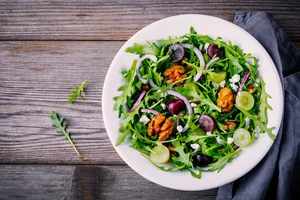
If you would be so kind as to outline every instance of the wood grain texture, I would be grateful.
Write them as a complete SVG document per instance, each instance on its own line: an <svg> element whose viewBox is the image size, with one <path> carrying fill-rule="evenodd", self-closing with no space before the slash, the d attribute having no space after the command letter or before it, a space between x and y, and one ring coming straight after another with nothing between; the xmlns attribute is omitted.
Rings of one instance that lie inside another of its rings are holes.
<svg viewBox="0 0 300 200"><path fill-rule="evenodd" d="M11 199L9 200L20 199L24 200L31 199L43 199L47 200L60 199L121 199L141 199L146 200L163 199L184 199L188 200L197 199L210 200L215 199L217 189L203 191L193 192L178 191L162 187L151 182L145 179L133 171L127 166L59 166L55 165L51 166L39 165L2 165L0 169L0 199Z"/></svg>
<svg viewBox="0 0 300 200"><path fill-rule="evenodd" d="M0 163L22 163L91 164L124 164L113 148L105 131L102 117L101 100L103 84L106 73L111 61L123 42L42 42L0 42L0 58L1 62L0 85ZM83 163L77 156L69 144L63 136L56 133L49 118L51 111L55 111L66 119L71 136L79 151L89 159ZM86 79L90 81L86 88L86 96L74 104L67 104L68 95L71 89Z"/></svg>
<svg viewBox="0 0 300 200"><path fill-rule="evenodd" d="M124 42L105 42L71 41L67 42L57 41L25 41L7 42L2 41L0 45L0 61L1 65L0 84L0 163L30 163L53 164L124 164L114 149L107 136L103 122L101 104L103 84L105 76L113 57ZM68 129L75 144L81 154L86 156L88 160L83 162L78 158L68 142L60 135L56 134L55 129L51 126L52 122L49 118L51 111L55 111L60 115L64 117L68 125ZM89 80L86 90L86 96L74 104L67 104L67 96L73 87L80 84L85 79Z"/></svg>
<svg viewBox="0 0 300 200"><path fill-rule="evenodd" d="M43 0L37 1L2 0L0 4L0 141L0 199L136 199L215 199L217 189L198 192L185 192L168 189L150 182L136 173L126 165L117 154L110 142L106 133L102 117L101 100L104 79L111 61L124 42L136 32L148 24L163 18L180 14L207 14L233 21L235 12L248 11L267 11L286 32L296 47L300 50L300 2L296 0L283 1L279 0L268 0L264 1L254 0L245 1L203 0L184 1L172 0L167 1L159 0L148 1L144 0L128 0L96 1L92 0L52 1ZM82 162L77 156L69 143L51 127L49 116L52 110L56 111L66 119L71 136L77 148L81 154L86 156L89 160ZM80 84L85 79L89 80L84 101L79 101L72 105L66 103L68 94L73 87ZM27 165L16 165L23 163Z"/></svg>
<svg viewBox="0 0 300 200"><path fill-rule="evenodd" d="M8 0L0 2L0 39L3 40L103 40L126 40L143 27L153 22L166 17L182 14L204 14L211 15L232 21L236 12L249 11L264 11L270 14L286 32L293 42L300 42L300 1L296 0L283 1L281 0L271 0L261 1L257 0L241 1L211 0L196 0L188 1L168 0L170 1L158 0L149 1L143 0L135 0L93 1L95 0L51 1L44 0L38 1L15 1Z"/></svg>

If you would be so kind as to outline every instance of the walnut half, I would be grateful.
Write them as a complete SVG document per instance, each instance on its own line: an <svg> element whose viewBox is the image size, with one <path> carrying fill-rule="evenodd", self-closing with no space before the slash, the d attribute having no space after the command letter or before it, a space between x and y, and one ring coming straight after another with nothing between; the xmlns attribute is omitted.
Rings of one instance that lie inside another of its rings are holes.
<svg viewBox="0 0 300 200"><path fill-rule="evenodd" d="M230 112L232 110L234 103L235 98L233 93L232 93L231 89L227 88L222 88L220 92L218 94L217 105L222 108L222 112Z"/></svg>
<svg viewBox="0 0 300 200"><path fill-rule="evenodd" d="M148 125L148 135L151 136L154 134L158 135L159 136L158 140L161 141L163 141L167 139L172 133L174 126L171 120L166 118L163 114L159 114L154 117Z"/></svg>
<svg viewBox="0 0 300 200"><path fill-rule="evenodd" d="M165 70L163 74L166 78L167 76L167 83L172 83L177 81L183 78L185 78L188 76L185 74L185 70L183 66L179 65L174 65L174 66ZM182 83L177 83L177 85L179 85Z"/></svg>

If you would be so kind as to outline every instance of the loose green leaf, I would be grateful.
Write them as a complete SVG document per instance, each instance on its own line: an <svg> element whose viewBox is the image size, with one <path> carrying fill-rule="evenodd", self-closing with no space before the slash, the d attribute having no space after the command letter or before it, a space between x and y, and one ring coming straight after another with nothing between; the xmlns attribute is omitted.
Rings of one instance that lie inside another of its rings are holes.
<svg viewBox="0 0 300 200"><path fill-rule="evenodd" d="M129 53L142 54L152 54L157 55L159 53L159 49L158 49L153 45L150 46L136 43L134 43L134 45L130 47L126 48L126 50L125 51Z"/></svg>
<svg viewBox="0 0 300 200"><path fill-rule="evenodd" d="M69 141L73 148L77 154L77 155L81 156L80 155L75 146L70 137L70 133L66 131L67 124L65 122L63 118L59 118L58 114L53 111L52 110L50 117L50 119L54 122L53 126L58 129L57 132L57 133L62 134L64 135L67 141Z"/></svg>
<svg viewBox="0 0 300 200"><path fill-rule="evenodd" d="M267 113L267 109L273 110L272 109L272 107L268 104L267 99L267 98L271 98L271 96L266 93L265 87L265 83L261 76L259 77L261 84L261 93L260 106L261 106L260 110L258 114L260 120L266 124L268 123Z"/></svg>
<svg viewBox="0 0 300 200"><path fill-rule="evenodd" d="M75 102L77 99L78 96L80 99L83 99L82 94L84 94L84 88L88 83L88 82L86 79L85 82L84 80L80 86L77 86L73 89L72 90L70 94L67 96L69 97L68 102L69 104Z"/></svg>
<svg viewBox="0 0 300 200"><path fill-rule="evenodd" d="M198 174L195 172L191 170L190 171L191 174L194 178L201 179L202 175L202 170L200 169L198 173Z"/></svg>
<svg viewBox="0 0 300 200"><path fill-rule="evenodd" d="M122 133L119 137L115 145L116 146L118 146L125 141L126 137L131 133L130 129L128 129Z"/></svg>
<svg viewBox="0 0 300 200"><path fill-rule="evenodd" d="M177 43L181 43L189 39L186 38L183 38L179 37L181 38L176 38L172 39L170 36L167 40L157 40L157 42L161 45L169 45Z"/></svg>
<svg viewBox="0 0 300 200"><path fill-rule="evenodd" d="M126 102L127 97L131 95L131 91L133 86L132 84L135 78L136 70L136 68L137 60L134 60L132 65L126 78L126 83L122 86L118 88L118 91L121 91L122 93L121 95L113 98L115 100L114 109L114 110L118 110L120 106L121 105L125 102Z"/></svg>
<svg viewBox="0 0 300 200"><path fill-rule="evenodd" d="M236 105L235 105L245 116L252 120L253 120L254 123L259 126L262 131L266 132L271 139L274 140L276 139L276 137L272 132L275 128L276 127L266 128L268 127L255 116L252 115L243 109Z"/></svg>
<svg viewBox="0 0 300 200"><path fill-rule="evenodd" d="M179 155L179 157L177 157L173 156L172 159L173 160L177 162L181 162L183 164L187 167L191 167L192 165L191 161L190 160L191 153L185 153L184 150L184 146L179 143L181 142L177 141L176 141L172 142L172 143L174 147L173 149L172 147L172 151L176 151Z"/></svg>
<svg viewBox="0 0 300 200"><path fill-rule="evenodd" d="M204 171L208 171L210 172L215 171L220 172L226 164L232 161L234 157L238 155L242 150L240 148L238 149L232 153L229 154L223 157L219 158L217 162L210 164L208 165L212 167L207 170Z"/></svg>
<svg viewBox="0 0 300 200"><path fill-rule="evenodd" d="M243 68L238 61L239 61L239 59L231 54L227 49L225 49L225 53L226 57L228 57L233 66L233 70L232 68L231 72L232 70L231 75L232 76L235 74L237 74L243 71Z"/></svg>
<svg viewBox="0 0 300 200"><path fill-rule="evenodd" d="M198 89L196 84L192 82L185 84L185 86L181 88L177 88L177 91L183 95L192 97L192 100L195 101L200 101L201 103L201 105L208 105L211 111L214 110L221 112L221 108L214 104L211 100L204 97L204 95L202 95L199 89Z"/></svg>
<svg viewBox="0 0 300 200"><path fill-rule="evenodd" d="M147 159L155 166L160 169L164 171L177 171L183 168L183 166L180 167L176 166L169 166L169 167L162 165L162 166L155 163L145 154L141 152L142 156L143 156Z"/></svg>

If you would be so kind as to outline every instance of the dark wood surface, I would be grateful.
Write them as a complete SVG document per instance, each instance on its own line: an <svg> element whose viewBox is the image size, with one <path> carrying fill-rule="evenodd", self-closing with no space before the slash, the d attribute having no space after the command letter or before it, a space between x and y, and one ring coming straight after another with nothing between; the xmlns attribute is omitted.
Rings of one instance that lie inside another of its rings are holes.
<svg viewBox="0 0 300 200"><path fill-rule="evenodd" d="M107 136L103 122L101 104L103 82L111 61L118 50L135 32L152 22L173 15L191 13L213 15L233 22L235 12L242 11L267 11L286 32L296 47L300 50L300 1L216 1L178 1L174 0L166 1L57 1L25 1L0 1L0 139L0 199L215 199L217 189L197 192L186 192L176 191L156 185L145 179L129 168L121 159L115 151ZM80 153L86 156L87 160L83 162L78 158L68 142L56 134L49 119L49 115L52 110L56 111L66 119L74 142ZM89 80L84 101L79 101L71 106L66 103L68 94L73 87L79 84L85 79Z"/></svg>

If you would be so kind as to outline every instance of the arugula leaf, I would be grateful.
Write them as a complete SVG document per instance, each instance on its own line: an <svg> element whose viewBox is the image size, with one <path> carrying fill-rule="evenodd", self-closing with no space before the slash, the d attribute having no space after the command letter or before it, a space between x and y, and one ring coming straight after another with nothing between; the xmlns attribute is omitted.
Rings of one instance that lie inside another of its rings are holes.
<svg viewBox="0 0 300 200"><path fill-rule="evenodd" d="M63 134L65 137L67 141L69 141L73 148L77 154L77 155L81 156L80 155L70 137L70 133L66 131L67 123L66 125L66 121L65 123L63 116L62 118L59 118L58 114L56 112L52 111L50 117L50 119L54 121L53 127L57 128L59 130L55 131L59 134Z"/></svg>
<svg viewBox="0 0 300 200"><path fill-rule="evenodd" d="M85 82L84 80L80 86L77 86L73 89L72 90L70 94L67 96L69 97L68 102L70 104L76 101L77 97L80 97L80 99L83 99L82 94L84 94L84 88L88 83L88 82L86 79Z"/></svg>
<svg viewBox="0 0 300 200"><path fill-rule="evenodd" d="M202 139L214 137L216 137L216 135L209 135L211 136L205 135L198 135L193 134L189 135L185 140L184 138L184 142L188 142L195 141Z"/></svg>
<svg viewBox="0 0 300 200"><path fill-rule="evenodd" d="M160 141L156 141L150 140L150 139L146 137L141 135L135 128L134 129L130 123L128 126L129 128L136 136L138 138L146 143L154 144L159 145L161 145L161 142Z"/></svg>
<svg viewBox="0 0 300 200"><path fill-rule="evenodd" d="M176 171L181 170L184 166L179 167L177 166L173 167L171 166L166 168L166 166L162 166L158 165L151 160L146 154L142 153L141 152L142 156L143 156L147 159L155 166L160 169L164 171Z"/></svg>
<svg viewBox="0 0 300 200"><path fill-rule="evenodd" d="M249 63L245 60L245 63L244 64L250 71L253 82L254 81L256 80L257 74L258 62L256 58L250 54L248 54L244 56L244 59L249 58L247 59L252 59L254 64L253 65Z"/></svg>
<svg viewBox="0 0 300 200"><path fill-rule="evenodd" d="M130 129L128 129L122 133L118 138L116 142L115 146L118 146L125 141L126 137L131 133Z"/></svg>
<svg viewBox="0 0 300 200"><path fill-rule="evenodd" d="M188 40L187 38L179 37L181 38L176 38L172 39L170 36L167 40L157 40L157 42L161 45L169 45L177 43L181 43Z"/></svg>
<svg viewBox="0 0 300 200"><path fill-rule="evenodd" d="M179 162L183 164L187 167L191 167L192 165L192 163L190 159L191 153L186 153L184 152L184 148L180 143L179 141L175 141L171 143L175 147L171 149L173 150L171 151L176 151L179 155L179 157L173 156L172 159L174 161Z"/></svg>
<svg viewBox="0 0 300 200"><path fill-rule="evenodd" d="M267 102L267 98L271 98L271 96L266 93L265 88L265 83L261 76L259 77L261 84L261 93L260 106L261 106L260 110L258 114L259 119L266 124L268 123L267 113L267 109L273 110L272 109L272 108Z"/></svg>
<svg viewBox="0 0 300 200"><path fill-rule="evenodd" d="M215 110L219 112L221 112L221 108L214 104L211 100L204 97L204 96L197 87L197 86L195 83L191 82L186 84L181 88L177 88L177 91L183 95L185 96L189 96L193 98L193 101L199 101L202 103L199 105L208 105L211 111Z"/></svg>
<svg viewBox="0 0 300 200"><path fill-rule="evenodd" d="M232 75L237 74L243 71L243 68L238 61L239 61L239 59L231 54L227 49L225 49L225 53L226 57L228 57L233 66L231 67L233 67L231 71L231 74L229 75L234 76Z"/></svg>
<svg viewBox="0 0 300 200"><path fill-rule="evenodd" d="M223 47L229 51L236 56L239 56L240 55L239 52L238 52L231 46L230 46L224 42L220 40L223 38L219 37L215 39L215 40L206 35L192 34L186 34L186 36L191 36L192 38L192 36L196 37L199 41L201 41L205 43L215 44L219 46Z"/></svg>
<svg viewBox="0 0 300 200"><path fill-rule="evenodd" d="M276 127L267 128L267 127L264 123L259 120L257 116L254 116L249 113L243 109L236 105L235 105L245 116L252 120L253 120L254 123L260 127L260 129L267 133L269 137L273 140L277 139L276 138L276 137L272 132L275 128Z"/></svg>
<svg viewBox="0 0 300 200"><path fill-rule="evenodd" d="M125 51L129 53L142 54L150 54L157 55L159 53L159 49L158 49L153 45L149 45L151 46L135 43L134 44L134 45L130 47L126 48L126 50Z"/></svg>
<svg viewBox="0 0 300 200"><path fill-rule="evenodd" d="M128 126L131 121L133 124L134 120L134 118L137 114L138 115L140 108L144 106L143 102L141 102L135 109L133 112L127 112L123 111L124 116L125 114L125 119L123 120L121 125L119 129L120 132L126 131L125 130Z"/></svg>
<svg viewBox="0 0 300 200"><path fill-rule="evenodd" d="M217 170L217 172L220 172L225 165L233 160L234 157L239 154L242 150L240 148L238 149L232 153L229 154L224 156L224 157L219 158L217 162L210 164L208 165L212 167L206 170L204 170L202 171L212 172Z"/></svg>
<svg viewBox="0 0 300 200"><path fill-rule="evenodd" d="M122 105L125 101L126 103L127 96L128 98L131 94L132 89L133 85L134 84L132 84L135 78L136 68L137 60L134 60L132 65L126 78L126 83L122 86L118 88L118 91L122 91L123 93L119 96L114 97L113 99L115 100L114 109L114 110L118 110L121 104Z"/></svg>
<svg viewBox="0 0 300 200"><path fill-rule="evenodd" d="M216 143L211 145L212 146L208 146L205 142L202 142L201 145L201 150L203 154L213 157L215 156L219 156L219 154L215 152L218 152L213 150L220 148L221 147L220 144Z"/></svg>
<svg viewBox="0 0 300 200"><path fill-rule="evenodd" d="M161 79L162 75L161 74L156 71L158 71L158 67L171 56L167 55L162 57L159 60L151 65L150 64L148 75L147 73L144 77L143 75L144 78L152 79L156 85L161 86Z"/></svg>
<svg viewBox="0 0 300 200"><path fill-rule="evenodd" d="M199 170L198 174L195 172L191 170L190 171L191 174L194 178L201 179L202 175L202 170Z"/></svg>

